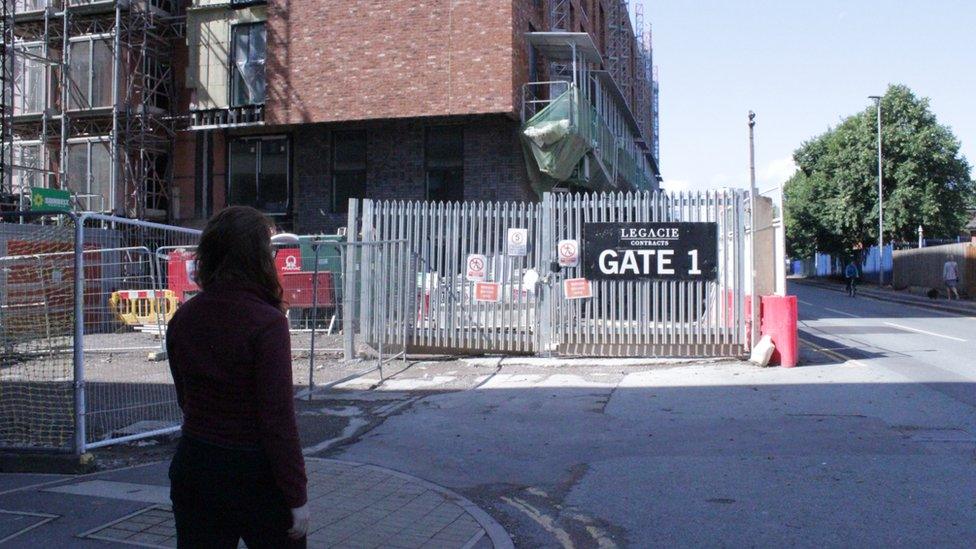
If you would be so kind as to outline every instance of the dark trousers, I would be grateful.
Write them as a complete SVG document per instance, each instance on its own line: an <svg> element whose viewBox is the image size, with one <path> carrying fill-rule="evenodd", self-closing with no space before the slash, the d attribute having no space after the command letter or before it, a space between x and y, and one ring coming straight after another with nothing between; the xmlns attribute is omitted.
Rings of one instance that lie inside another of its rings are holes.
<svg viewBox="0 0 976 549"><path fill-rule="evenodd" d="M268 460L261 450L231 449L209 444L183 435L170 467L171 497L175 518L179 548L235 549L242 538L249 549L278 548L305 548L307 543L304 539L297 541L289 539L286 532L292 525L291 513L274 481Z"/></svg>

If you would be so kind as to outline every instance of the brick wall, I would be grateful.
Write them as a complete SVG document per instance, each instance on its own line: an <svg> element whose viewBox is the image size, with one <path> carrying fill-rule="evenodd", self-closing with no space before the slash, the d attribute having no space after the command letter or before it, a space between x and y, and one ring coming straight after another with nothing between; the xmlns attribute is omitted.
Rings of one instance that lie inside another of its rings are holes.
<svg viewBox="0 0 976 549"><path fill-rule="evenodd" d="M353 124L319 124L298 126L293 132L294 156L293 182L294 186L294 228L300 232L331 232L346 224L346 214L332 212L331 140L334 131L364 129L367 133L367 158L366 185L360 196L373 199L423 200L425 196L424 142L425 127L435 124L461 124L464 128L464 200L537 200L528 183L516 122L504 116L490 116L471 119L415 119Z"/></svg>
<svg viewBox="0 0 976 549"><path fill-rule="evenodd" d="M268 19L268 92L266 118L272 124L399 118L457 114L502 113L514 114L513 65L513 5L534 0L429 0L382 2L371 0L345 0L337 3L318 0L270 0Z"/></svg>

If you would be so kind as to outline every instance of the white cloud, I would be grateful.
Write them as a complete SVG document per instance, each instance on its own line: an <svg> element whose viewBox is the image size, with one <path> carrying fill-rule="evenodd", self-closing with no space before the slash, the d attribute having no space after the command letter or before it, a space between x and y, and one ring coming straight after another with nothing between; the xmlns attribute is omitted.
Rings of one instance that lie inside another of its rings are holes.
<svg viewBox="0 0 976 549"><path fill-rule="evenodd" d="M786 182L798 169L791 156L786 156L772 161L758 171L757 176L757 183L761 188L780 185Z"/></svg>

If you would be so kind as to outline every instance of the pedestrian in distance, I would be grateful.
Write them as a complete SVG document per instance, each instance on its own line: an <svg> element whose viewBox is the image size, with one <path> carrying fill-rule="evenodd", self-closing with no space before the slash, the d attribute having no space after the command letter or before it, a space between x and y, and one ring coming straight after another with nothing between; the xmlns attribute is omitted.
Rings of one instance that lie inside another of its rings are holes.
<svg viewBox="0 0 976 549"><path fill-rule="evenodd" d="M947 256L947 259L943 267L943 278L948 300L952 300L954 295L956 300L960 299L958 288L959 276L957 263L952 256Z"/></svg>
<svg viewBox="0 0 976 549"><path fill-rule="evenodd" d="M856 297L857 284L860 277L860 272L854 260L852 259L845 268L844 274L846 281L846 290L849 297Z"/></svg>
<svg viewBox="0 0 976 549"><path fill-rule="evenodd" d="M211 218L202 234L196 254L196 281L203 291L180 307L169 323L166 340L169 362L180 406L184 415L181 440L170 466L171 494L179 548L235 549L242 539L249 548L305 548L310 515L307 504L307 480L295 417L289 327L283 311L281 286L277 276L271 244L273 225L267 217L251 207L229 207Z"/></svg>

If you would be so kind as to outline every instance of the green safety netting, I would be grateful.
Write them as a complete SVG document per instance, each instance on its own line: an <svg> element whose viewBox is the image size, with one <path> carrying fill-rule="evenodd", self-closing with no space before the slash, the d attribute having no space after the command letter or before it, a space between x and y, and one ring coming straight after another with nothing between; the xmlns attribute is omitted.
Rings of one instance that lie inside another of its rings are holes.
<svg viewBox="0 0 976 549"><path fill-rule="evenodd" d="M600 191L605 185L613 187L613 182L599 177L588 179L580 176L580 162L591 150L595 160L601 162L609 174L617 174L639 189L653 188L650 175L639 170L637 162L627 151L621 149L606 123L593 106L581 101L578 89L570 85L568 90L556 98L523 125L521 135L526 154L526 162L530 180L538 194L551 190L556 184L565 183Z"/></svg>
<svg viewBox="0 0 976 549"><path fill-rule="evenodd" d="M571 87L523 124L521 135L526 152L526 162L530 177L536 192L541 193L549 190L559 182L585 183L574 178L578 165L586 153L592 149L592 142L587 133L590 116L581 113L578 89Z"/></svg>

